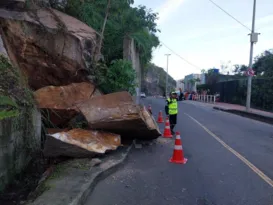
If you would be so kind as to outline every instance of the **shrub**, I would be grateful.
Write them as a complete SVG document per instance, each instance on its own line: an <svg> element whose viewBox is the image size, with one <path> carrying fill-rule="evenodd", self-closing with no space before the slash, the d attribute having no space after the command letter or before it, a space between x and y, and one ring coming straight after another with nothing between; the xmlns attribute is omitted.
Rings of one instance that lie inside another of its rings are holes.
<svg viewBox="0 0 273 205"><path fill-rule="evenodd" d="M113 61L107 70L104 70L104 73L99 75L98 78L99 86L101 90L105 93L109 93L123 91L127 91L132 94L134 94L136 85L135 81L136 77L136 73L132 66L131 62L126 60L120 60L122 59ZM103 69L98 68L101 70Z"/></svg>

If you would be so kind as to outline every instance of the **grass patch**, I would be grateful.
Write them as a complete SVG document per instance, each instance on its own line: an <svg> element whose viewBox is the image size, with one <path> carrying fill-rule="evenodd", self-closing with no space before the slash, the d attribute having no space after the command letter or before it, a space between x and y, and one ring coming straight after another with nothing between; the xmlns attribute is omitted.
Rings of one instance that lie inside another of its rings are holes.
<svg viewBox="0 0 273 205"><path fill-rule="evenodd" d="M18 117L20 113L19 114L18 106L10 97L6 96L0 96L0 109L1 107L0 116L0 120L2 120L6 118L14 117Z"/></svg>
<svg viewBox="0 0 273 205"><path fill-rule="evenodd" d="M64 163L60 164L57 164L54 168L53 172L48 179L49 180L59 179L60 178L66 174L67 174L66 169L69 167L68 164Z"/></svg>
<svg viewBox="0 0 273 205"><path fill-rule="evenodd" d="M3 105L11 106L14 107L18 108L18 106L10 97L6 96L0 96L0 106Z"/></svg>
<svg viewBox="0 0 273 205"><path fill-rule="evenodd" d="M5 56L0 54L0 111L0 120L7 118L13 117L17 117L25 107L31 108L34 106L34 102L32 92L28 87L27 89L27 83L25 78L20 74L19 70L11 64L9 60Z"/></svg>

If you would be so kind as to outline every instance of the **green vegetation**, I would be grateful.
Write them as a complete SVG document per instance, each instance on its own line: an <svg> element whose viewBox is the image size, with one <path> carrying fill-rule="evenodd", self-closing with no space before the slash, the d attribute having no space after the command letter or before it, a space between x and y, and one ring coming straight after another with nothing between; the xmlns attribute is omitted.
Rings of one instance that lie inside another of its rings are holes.
<svg viewBox="0 0 273 205"><path fill-rule="evenodd" d="M98 79L99 85L102 91L106 93L109 93L121 91L127 91L134 95L135 91L135 83L136 75L135 71L132 67L132 63L126 60L114 60L108 69L102 69L101 67L100 71L103 71Z"/></svg>
<svg viewBox="0 0 273 205"><path fill-rule="evenodd" d="M156 34L158 31L157 26L155 22L157 18L157 14L148 9L144 5L137 8L132 8L133 0L114 0L110 1L110 7L108 11L107 8L108 0L99 0L101 1L91 0L80 1L76 0L68 0L67 6L64 8L64 12L77 18L84 22L91 27L100 33L103 29L105 16L108 16L103 35L103 42L102 53L107 63L108 64L115 60L123 58L123 41L125 37L129 37L133 38L141 53L141 61L145 64L151 60L152 49L160 44Z"/></svg>
<svg viewBox="0 0 273 205"><path fill-rule="evenodd" d="M11 117L15 117L19 115L18 106L10 97L6 96L0 96L0 109L1 107L0 116L0 120Z"/></svg>
<svg viewBox="0 0 273 205"><path fill-rule="evenodd" d="M1 55L0 56L0 109L1 107L0 116L0 120L10 117L15 117L19 115L20 113L20 107L24 107L26 106L28 107L33 105L33 103L32 92L28 89L22 86L22 79L17 69L13 67L9 61L5 56Z"/></svg>
<svg viewBox="0 0 273 205"><path fill-rule="evenodd" d="M228 75L224 76L219 74L207 74L206 78L206 85L198 85L198 90L205 89L209 89L213 95L216 92L220 93L220 101L224 102L245 105L246 100L247 82L247 77L245 76L245 72L249 66L243 65L234 65L234 76ZM252 107L273 112L273 54L272 50L268 50L263 53L255 58L255 63L254 61L253 67L255 74L252 81L252 95L251 99Z"/></svg>
<svg viewBox="0 0 273 205"><path fill-rule="evenodd" d="M132 93L134 89L133 87L132 76L136 75L132 71L132 67L128 62L119 60L123 58L123 45L124 39L129 38L133 39L140 54L140 61L142 69L148 63L149 63L152 57L152 50L160 44L157 34L159 31L155 22L158 19L157 14L148 9L144 6L140 6L136 8L131 7L133 3L133 0L87 0L83 1L75 0L68 0L65 8L56 8L68 14L77 18L96 30L100 35L101 41L96 49L97 54L101 51L105 61L97 63L90 69L91 73L95 78L95 83L106 93L123 90L126 90ZM117 81L118 76L124 80ZM97 57L95 56L94 62L97 62ZM121 75L122 72L126 72Z"/></svg>

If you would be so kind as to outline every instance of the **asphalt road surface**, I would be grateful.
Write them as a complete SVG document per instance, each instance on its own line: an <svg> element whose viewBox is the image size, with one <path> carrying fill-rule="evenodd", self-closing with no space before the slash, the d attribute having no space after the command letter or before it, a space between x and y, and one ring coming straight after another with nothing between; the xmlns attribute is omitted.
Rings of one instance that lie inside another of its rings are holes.
<svg viewBox="0 0 273 205"><path fill-rule="evenodd" d="M99 183L87 200L86 205L209 205L273 205L273 126L224 112L213 110L210 106L202 105L189 101L179 102L179 110L178 123L175 130L180 131L185 155L189 159L186 165L173 164L168 161L172 155L174 144L174 139L164 139L160 137L153 145L145 146L141 149L133 149L125 165L115 173ZM159 110L164 110L165 99L146 98L144 104L151 104L153 113L156 119ZM161 124L159 128L163 131L165 125Z"/></svg>

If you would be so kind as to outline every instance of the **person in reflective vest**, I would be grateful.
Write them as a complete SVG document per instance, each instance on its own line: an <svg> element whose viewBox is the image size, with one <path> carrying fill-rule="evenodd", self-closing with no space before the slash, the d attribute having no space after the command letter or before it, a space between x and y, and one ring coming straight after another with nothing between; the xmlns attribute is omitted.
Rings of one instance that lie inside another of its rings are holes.
<svg viewBox="0 0 273 205"><path fill-rule="evenodd" d="M177 123L178 106L177 98L177 94L176 92L172 92L171 91L170 96L166 101L165 111L167 116L169 117L171 133L174 135L175 133L173 129Z"/></svg>

